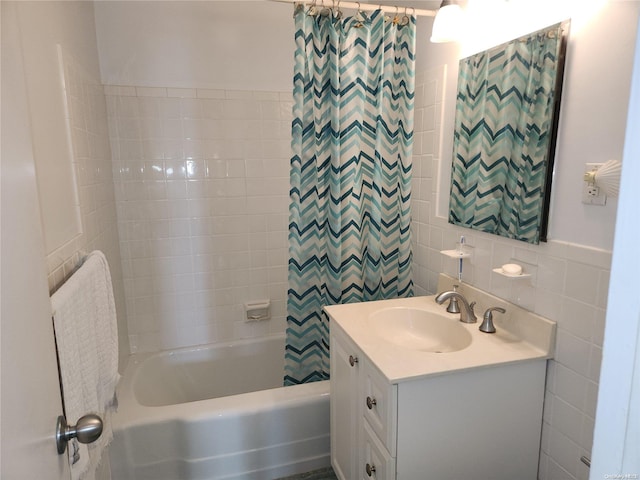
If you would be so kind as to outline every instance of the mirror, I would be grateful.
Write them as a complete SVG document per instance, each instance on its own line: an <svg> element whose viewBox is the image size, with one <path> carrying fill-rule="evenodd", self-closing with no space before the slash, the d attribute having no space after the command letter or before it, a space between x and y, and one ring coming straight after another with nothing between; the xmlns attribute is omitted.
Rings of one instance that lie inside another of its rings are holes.
<svg viewBox="0 0 640 480"><path fill-rule="evenodd" d="M546 240L552 177L567 38L569 22L567 21L531 33L461 60L459 66L454 132L449 213L449 223L535 244Z"/></svg>

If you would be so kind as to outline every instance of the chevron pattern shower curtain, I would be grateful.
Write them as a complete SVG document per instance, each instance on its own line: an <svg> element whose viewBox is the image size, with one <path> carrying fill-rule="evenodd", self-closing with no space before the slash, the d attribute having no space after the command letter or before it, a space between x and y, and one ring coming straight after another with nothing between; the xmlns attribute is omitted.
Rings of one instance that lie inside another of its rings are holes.
<svg viewBox="0 0 640 480"><path fill-rule="evenodd" d="M328 340L328 320L322 311L324 305L365 301L412 295L410 232L410 191L413 126L415 18L409 17L405 26L377 10L369 17L339 18L336 14L311 16L301 6L295 12L296 40L289 224L289 245L286 360L285 365L285 385L329 379Z"/></svg>
<svg viewBox="0 0 640 480"><path fill-rule="evenodd" d="M458 79L450 209L449 222L532 243L539 243L539 220L542 211L552 123L556 77L562 33L562 26L558 24L523 39L518 39L496 48L461 60Z"/></svg>

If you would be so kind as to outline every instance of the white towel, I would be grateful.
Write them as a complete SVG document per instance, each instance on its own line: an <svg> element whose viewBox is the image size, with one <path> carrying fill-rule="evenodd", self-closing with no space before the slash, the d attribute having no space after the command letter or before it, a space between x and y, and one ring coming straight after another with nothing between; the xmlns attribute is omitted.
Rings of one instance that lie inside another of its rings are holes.
<svg viewBox="0 0 640 480"><path fill-rule="evenodd" d="M110 414L116 408L115 389L119 379L118 368L118 341L116 313L109 267L104 254L96 250L88 255L81 267L51 297L57 348L58 352L67 422L73 426L81 416L93 412L101 416L104 426L102 434L96 442L87 445L79 444L76 439L69 443L68 450L73 480L92 479L99 464L104 450L113 437Z"/></svg>

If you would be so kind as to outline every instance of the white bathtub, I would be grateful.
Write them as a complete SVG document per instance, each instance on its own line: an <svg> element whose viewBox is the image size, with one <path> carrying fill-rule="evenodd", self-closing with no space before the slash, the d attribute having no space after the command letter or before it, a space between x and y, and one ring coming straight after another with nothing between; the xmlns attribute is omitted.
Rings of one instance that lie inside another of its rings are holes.
<svg viewBox="0 0 640 480"><path fill-rule="evenodd" d="M283 370L284 336L277 336L264 339L212 345L151 354L138 354L131 357L118 389L119 409L113 420L114 439L110 449L112 480L209 480L218 479L269 480L330 465L329 428L329 381L282 388Z"/></svg>

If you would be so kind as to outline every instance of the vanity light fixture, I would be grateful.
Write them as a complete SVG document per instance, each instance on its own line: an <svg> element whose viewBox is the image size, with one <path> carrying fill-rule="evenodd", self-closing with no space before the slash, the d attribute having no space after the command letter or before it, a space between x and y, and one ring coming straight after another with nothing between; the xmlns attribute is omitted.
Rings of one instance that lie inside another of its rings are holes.
<svg viewBox="0 0 640 480"><path fill-rule="evenodd" d="M462 19L462 10L455 0L443 0L435 17L432 29L432 34L430 40L433 43L441 43L457 41Z"/></svg>
<svg viewBox="0 0 640 480"><path fill-rule="evenodd" d="M609 160L597 168L596 168L584 174L584 181L591 185L598 187L604 194L610 197L617 197L619 192L621 173L621 162L614 160Z"/></svg>

